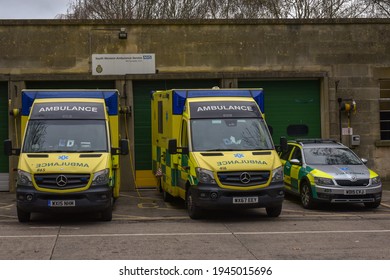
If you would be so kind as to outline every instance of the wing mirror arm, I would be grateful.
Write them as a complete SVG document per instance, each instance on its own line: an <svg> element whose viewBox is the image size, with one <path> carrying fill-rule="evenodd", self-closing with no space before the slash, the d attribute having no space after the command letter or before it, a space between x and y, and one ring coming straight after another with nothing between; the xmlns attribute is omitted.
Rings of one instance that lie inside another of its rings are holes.
<svg viewBox="0 0 390 280"><path fill-rule="evenodd" d="M187 155L189 154L189 150L188 147L178 147L177 144L177 140L175 139L170 139L168 142L168 152L171 154L183 154Z"/></svg>

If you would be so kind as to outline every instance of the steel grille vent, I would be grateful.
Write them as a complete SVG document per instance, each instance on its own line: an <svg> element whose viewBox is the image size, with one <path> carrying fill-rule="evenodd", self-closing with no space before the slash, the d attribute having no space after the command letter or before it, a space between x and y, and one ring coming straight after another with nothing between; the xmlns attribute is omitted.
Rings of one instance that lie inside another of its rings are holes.
<svg viewBox="0 0 390 280"><path fill-rule="evenodd" d="M369 179L360 179L355 181L347 180L336 180L337 184L341 186L368 186L369 184Z"/></svg>
<svg viewBox="0 0 390 280"><path fill-rule="evenodd" d="M234 186L245 187L264 184L268 181L270 176L270 172L268 171L248 171L244 172L241 171L237 172L218 172L218 177L220 182L224 185Z"/></svg>
<svg viewBox="0 0 390 280"><path fill-rule="evenodd" d="M90 174L35 174L34 177L36 183L40 188L59 189L68 189L81 188L85 187L88 183L90 179Z"/></svg>

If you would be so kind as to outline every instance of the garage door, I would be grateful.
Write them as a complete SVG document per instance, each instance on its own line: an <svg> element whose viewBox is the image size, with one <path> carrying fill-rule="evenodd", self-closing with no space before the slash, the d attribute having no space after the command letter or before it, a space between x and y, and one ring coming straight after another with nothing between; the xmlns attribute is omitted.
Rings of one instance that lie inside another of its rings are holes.
<svg viewBox="0 0 390 280"><path fill-rule="evenodd" d="M134 103L134 116L135 150L135 158L136 180L137 187L146 186L155 186L155 179L151 172L152 166L151 128L151 119L150 98L151 92L157 90L193 88L211 88L214 86L220 86L220 80L164 80L148 81L144 80L142 81L133 81Z"/></svg>
<svg viewBox="0 0 390 280"><path fill-rule="evenodd" d="M8 86L7 82L0 82L0 142L3 146L3 141L8 138ZM0 156L0 191L9 191L8 179L9 165L9 159L1 151Z"/></svg>
<svg viewBox="0 0 390 280"><path fill-rule="evenodd" d="M239 81L239 88L250 87L263 87L265 95L265 110L266 120L270 128L274 142L278 145L282 135L289 139L306 138L321 138L320 101L320 80L284 80L282 81Z"/></svg>
<svg viewBox="0 0 390 280"><path fill-rule="evenodd" d="M83 81L76 80L74 81L30 81L26 82L26 88L29 89L115 89L115 82L110 80Z"/></svg>

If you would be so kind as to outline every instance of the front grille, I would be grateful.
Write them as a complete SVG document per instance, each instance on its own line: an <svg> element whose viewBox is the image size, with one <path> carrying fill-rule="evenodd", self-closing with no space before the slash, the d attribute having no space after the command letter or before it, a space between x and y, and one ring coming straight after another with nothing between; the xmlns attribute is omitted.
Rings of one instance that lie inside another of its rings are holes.
<svg viewBox="0 0 390 280"><path fill-rule="evenodd" d="M346 180L336 180L337 184L341 186L368 186L369 184L369 179L360 179L356 181Z"/></svg>
<svg viewBox="0 0 390 280"><path fill-rule="evenodd" d="M42 188L57 189L70 189L81 188L85 187L88 183L90 179L90 174L37 174L33 176L38 187Z"/></svg>
<svg viewBox="0 0 390 280"><path fill-rule="evenodd" d="M264 184L268 182L270 176L270 172L268 171L248 171L244 172L240 171L241 172L218 172L218 178L220 182L224 185L234 186L245 187ZM248 180L249 177L249 182Z"/></svg>

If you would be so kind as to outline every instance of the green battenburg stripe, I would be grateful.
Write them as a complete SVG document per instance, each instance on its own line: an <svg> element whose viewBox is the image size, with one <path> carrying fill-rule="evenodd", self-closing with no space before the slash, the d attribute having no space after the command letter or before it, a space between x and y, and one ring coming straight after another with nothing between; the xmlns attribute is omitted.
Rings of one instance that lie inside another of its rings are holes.
<svg viewBox="0 0 390 280"><path fill-rule="evenodd" d="M157 146L156 151L156 155L157 153L156 158L157 156L156 160L159 162L161 158L161 147Z"/></svg>
<svg viewBox="0 0 390 280"><path fill-rule="evenodd" d="M166 152L165 161L166 161L166 165L170 167L171 165L171 157L170 152L169 154L167 150Z"/></svg>
<svg viewBox="0 0 390 280"><path fill-rule="evenodd" d="M180 174L178 170L176 169L171 169L171 186L177 186L178 184L177 179L179 174Z"/></svg>

